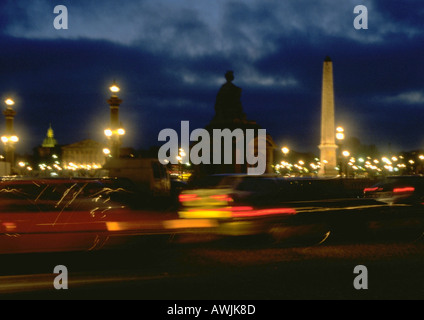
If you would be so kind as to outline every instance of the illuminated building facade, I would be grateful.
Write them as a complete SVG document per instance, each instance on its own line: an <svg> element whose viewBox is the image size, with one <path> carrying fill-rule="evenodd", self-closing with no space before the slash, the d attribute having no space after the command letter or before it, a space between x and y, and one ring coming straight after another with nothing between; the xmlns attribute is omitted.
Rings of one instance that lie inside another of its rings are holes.
<svg viewBox="0 0 424 320"><path fill-rule="evenodd" d="M104 146L100 143L93 140L88 139L68 145L62 146L62 161L63 168L68 170L85 169L89 170L94 169L99 169L104 165L105 161L105 155L103 151Z"/></svg>

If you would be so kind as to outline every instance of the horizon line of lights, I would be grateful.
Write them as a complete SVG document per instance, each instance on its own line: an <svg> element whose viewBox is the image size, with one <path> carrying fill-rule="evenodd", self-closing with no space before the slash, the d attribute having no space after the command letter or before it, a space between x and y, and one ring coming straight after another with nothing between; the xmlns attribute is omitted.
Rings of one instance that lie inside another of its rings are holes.
<svg viewBox="0 0 424 320"><path fill-rule="evenodd" d="M370 156L357 158L352 156L346 149L344 155L345 161L343 163L351 167L355 171L360 170L365 173L369 170L374 170L378 172L382 172L385 169L390 172L398 172L408 166L412 166L417 163L413 159L405 160L403 155L388 157L383 155L381 158L369 157ZM291 163L286 160L284 160L277 164L273 165L273 166L277 173L281 173L279 169L285 169L291 172L297 169L299 173L317 172L321 166L321 162L319 158L314 158L315 163L311 162L308 166L304 166L304 160L299 160ZM424 154L420 154L416 157L420 160L424 162ZM339 171L341 170L339 164L334 168ZM393 162L399 162L397 161L402 161L394 165ZM328 163L325 159L322 163ZM288 152L285 149L285 156ZM361 165L357 163L358 161Z"/></svg>
<svg viewBox="0 0 424 320"><path fill-rule="evenodd" d="M51 164L53 165L48 165L44 163L39 164L38 166L42 171L47 170L52 170L56 169L60 171L63 170L71 170L73 171L81 169L88 170L102 169L102 165L97 163L85 164L76 164L72 162L68 162L70 163L66 164L62 167L57 163ZM23 167L23 165L20 164L23 162L19 162L21 167Z"/></svg>

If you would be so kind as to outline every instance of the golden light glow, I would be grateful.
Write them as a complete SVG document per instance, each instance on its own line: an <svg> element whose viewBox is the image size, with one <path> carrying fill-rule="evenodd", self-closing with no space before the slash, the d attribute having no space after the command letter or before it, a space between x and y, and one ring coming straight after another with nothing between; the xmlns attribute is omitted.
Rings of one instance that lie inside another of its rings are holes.
<svg viewBox="0 0 424 320"><path fill-rule="evenodd" d="M340 133L343 133L344 132L344 128L339 126L339 127L336 128L336 131Z"/></svg>
<svg viewBox="0 0 424 320"><path fill-rule="evenodd" d="M108 231L120 231L121 229L121 228L118 222L106 222L106 224Z"/></svg>
<svg viewBox="0 0 424 320"><path fill-rule="evenodd" d="M11 106L15 104L15 103L12 99L8 98L10 99L6 99L5 102L7 105Z"/></svg>
<svg viewBox="0 0 424 320"><path fill-rule="evenodd" d="M347 157L350 156L350 152L346 150L342 152L343 156Z"/></svg>
<svg viewBox="0 0 424 320"><path fill-rule="evenodd" d="M224 207L223 209L219 208L215 210L213 209L205 209L185 210L179 211L179 214L180 218L188 219L203 218L230 218L231 216L231 207L226 208Z"/></svg>
<svg viewBox="0 0 424 320"><path fill-rule="evenodd" d="M103 151L103 152L105 155L109 155L110 154L110 150L108 148L104 148Z"/></svg>
<svg viewBox="0 0 424 320"><path fill-rule="evenodd" d="M199 218L195 219L180 219L170 220L164 221L164 225L166 229L171 229L190 228L206 228L217 227L218 225L217 221L214 219L202 219Z"/></svg>
<svg viewBox="0 0 424 320"><path fill-rule="evenodd" d="M115 84L113 85L109 88L112 93L116 93L120 91L120 88L116 85Z"/></svg>
<svg viewBox="0 0 424 320"><path fill-rule="evenodd" d="M286 154L290 151L289 148L285 147L284 147L281 149L284 154Z"/></svg>
<svg viewBox="0 0 424 320"><path fill-rule="evenodd" d="M113 130L109 129L105 129L104 131L104 133L107 137L111 137L113 135L125 135L126 132L125 131L123 128L120 128L116 130L111 131Z"/></svg>
<svg viewBox="0 0 424 320"><path fill-rule="evenodd" d="M5 143L12 142L14 143L19 141L19 138L18 137L14 135L15 136L9 136L11 137L6 136L2 136L1 139L2 142Z"/></svg>
<svg viewBox="0 0 424 320"><path fill-rule="evenodd" d="M345 139L344 138L344 133L340 132L337 132L336 135L336 139L341 140Z"/></svg>

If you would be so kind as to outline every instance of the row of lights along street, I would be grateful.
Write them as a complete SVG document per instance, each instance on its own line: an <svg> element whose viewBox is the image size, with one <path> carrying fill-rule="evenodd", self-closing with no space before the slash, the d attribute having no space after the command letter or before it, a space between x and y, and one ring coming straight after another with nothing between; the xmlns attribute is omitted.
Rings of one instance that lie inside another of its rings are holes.
<svg viewBox="0 0 424 320"><path fill-rule="evenodd" d="M336 127L336 139L338 150L338 165L335 169L338 171L340 176L345 177L370 177L390 175L413 174L420 174L424 173L424 153L414 152L388 156L383 155L377 157L364 154L359 155L355 155L348 150L343 148L343 141L345 138L345 132L343 127ZM274 169L275 173L288 176L309 176L317 175L320 167L326 164L326 159L321 160L315 157L307 160L303 159L297 159L294 157L289 157L290 150L286 145L280 149L283 155L281 162L274 165Z"/></svg>
<svg viewBox="0 0 424 320"><path fill-rule="evenodd" d="M3 112L6 121L5 125L6 129L1 139L4 145L5 156L1 155L0 158L4 163L10 164L9 173L29 174L34 170L32 165L27 161L20 160L15 163L15 147L20 138L15 134L14 127L14 119L17 113L13 108L15 101L8 97L4 102L7 105ZM110 124L108 128L104 130L104 134L108 141L108 145L102 151L107 160L112 157L119 158L120 147L122 143L121 138L125 134L125 130L122 126L119 120L119 107L122 101L116 94L121 90L115 83L109 89L112 94L108 101L110 108ZM62 165L56 154L52 154L54 162L52 165L41 163L37 164L38 171L51 171L51 175L57 175L57 171L67 170L74 171L81 169L86 170L98 169L102 168L98 164L77 165L71 162Z"/></svg>
<svg viewBox="0 0 424 320"><path fill-rule="evenodd" d="M336 169L341 177L369 177L385 175L424 173L424 153L401 154L377 157L363 154L358 156L344 148L345 133L344 128L339 126L336 130L335 136L338 149L337 153L338 163ZM103 149L103 153L106 159L120 158L120 149L125 131L119 119L119 108L122 101L117 95L120 89L115 83L108 88L112 94L107 101L110 107L110 125L103 131L108 143ZM291 151L287 145L281 148L282 156L281 162L273 165L275 173L288 176L312 176L317 175L320 167L326 164L326 160L315 157L311 159L294 158L290 155ZM6 107L3 112L6 120L6 129L1 139L4 145L5 156L0 156L6 163L10 163L12 170L15 169L15 144L20 141L14 130L13 123L16 112L13 108L15 102L9 98L5 100ZM55 171L70 170L75 171L80 169L89 170L101 169L100 165L77 165L73 163L61 164L56 154L56 158L53 165L38 164L38 169L42 171ZM186 173L190 171L190 163L183 164L181 160L184 150L180 150L178 157L179 165L178 176L187 177ZM19 161L17 167L20 173L28 174L34 169L25 161Z"/></svg>

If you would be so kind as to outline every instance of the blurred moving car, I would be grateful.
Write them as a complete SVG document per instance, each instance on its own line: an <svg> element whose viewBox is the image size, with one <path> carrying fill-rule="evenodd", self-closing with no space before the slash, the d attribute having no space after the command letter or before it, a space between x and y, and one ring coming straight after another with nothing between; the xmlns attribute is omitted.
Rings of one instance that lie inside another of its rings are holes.
<svg viewBox="0 0 424 320"><path fill-rule="evenodd" d="M382 181L370 187L364 188L364 198L374 199L389 204L417 204L421 205L424 204L424 176L418 175L414 176L394 176L388 177Z"/></svg>
<svg viewBox="0 0 424 320"><path fill-rule="evenodd" d="M189 189L182 192L179 197L180 204L179 217L187 219L210 219L216 222L215 233L221 235L238 235L271 234L276 240L284 240L297 237L315 239L324 239L330 232L333 238L358 239L375 236L377 231L385 231L390 228L408 232L413 226L415 235L424 233L424 220L414 208L396 202L403 201L423 203L421 193L416 191L422 190L421 178L389 180L390 184L380 184L364 190L368 197L361 196L363 188L369 181L350 181L346 179L320 178L285 178L273 176L225 175L214 175L198 181ZM382 197L373 195L380 193Z"/></svg>
<svg viewBox="0 0 424 320"><path fill-rule="evenodd" d="M371 186L364 188L362 196L366 199L371 199L385 204L390 207L378 218L369 222L369 229L376 234L380 234L384 232L392 240L400 237L415 241L424 235L424 217L422 213L424 201L424 176L420 175L414 176L390 176Z"/></svg>
<svg viewBox="0 0 424 320"><path fill-rule="evenodd" d="M9 253L88 250L94 250L119 243L124 239L133 236L163 232L165 215L159 217L154 212L132 209L132 204L138 199L138 195L134 193L131 181L126 179L50 178L3 178L0 182L0 254Z"/></svg>
<svg viewBox="0 0 424 320"><path fill-rule="evenodd" d="M180 204L179 217L187 219L213 219L217 226L215 232L220 235L241 235L270 234L279 240L289 237L309 235L313 237L323 238L330 231L325 221L305 216L305 212L315 212L330 207L337 209L341 205L334 202L323 202L330 189L322 189L320 180L306 179L290 179L264 175L260 176L254 176L234 174L226 175L212 175L195 182L189 189L182 192L179 197ZM318 194L319 189L325 193ZM334 188L333 192L338 191L338 188ZM319 186L312 182L319 183Z"/></svg>

